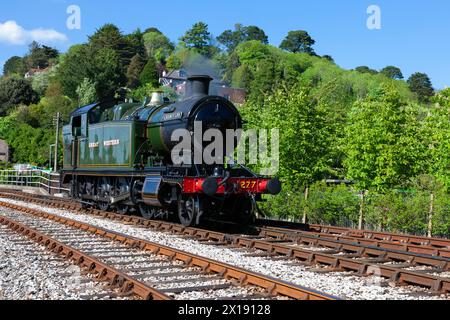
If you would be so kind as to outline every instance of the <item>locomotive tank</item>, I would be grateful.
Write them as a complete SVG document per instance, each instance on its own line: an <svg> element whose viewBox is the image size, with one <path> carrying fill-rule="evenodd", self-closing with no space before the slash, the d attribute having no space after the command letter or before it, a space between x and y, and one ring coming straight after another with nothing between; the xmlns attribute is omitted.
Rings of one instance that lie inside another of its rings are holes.
<svg viewBox="0 0 450 320"><path fill-rule="evenodd" d="M236 130L242 128L242 119L238 111L233 104L226 99L218 96L209 96L209 86L212 79L208 76L193 76L187 79L186 88L186 98L182 101L167 105L162 106L150 116L147 128L148 137L153 150L157 151L168 160L170 159L171 151L179 142L171 138L174 131L180 129L186 130L193 134L195 122L201 123L202 130L201 134L210 129L217 129L226 137L226 130Z"/></svg>

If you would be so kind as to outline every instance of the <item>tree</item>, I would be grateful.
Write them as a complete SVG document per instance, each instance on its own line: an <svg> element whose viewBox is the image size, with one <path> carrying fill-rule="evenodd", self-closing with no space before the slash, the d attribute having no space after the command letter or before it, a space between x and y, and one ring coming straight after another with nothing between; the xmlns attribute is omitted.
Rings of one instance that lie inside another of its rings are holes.
<svg viewBox="0 0 450 320"><path fill-rule="evenodd" d="M264 44L268 44L268 38L263 30L256 26L251 26L245 27L241 24L235 24L235 31L229 30L224 31L218 38L217 36L217 41L226 47L229 52L231 52L240 44L244 42L254 40L259 41Z"/></svg>
<svg viewBox="0 0 450 320"><path fill-rule="evenodd" d="M373 74L373 75L378 73L377 71L366 66L358 66L360 67L356 67L355 70L356 71L360 73L364 73Z"/></svg>
<svg viewBox="0 0 450 320"><path fill-rule="evenodd" d="M144 61L140 55L136 54L132 59L127 71L127 80L128 78L127 86L132 89L133 89L139 86L139 77L144 66Z"/></svg>
<svg viewBox="0 0 450 320"><path fill-rule="evenodd" d="M404 78L400 68L393 66L388 66L384 68L379 72L389 78L393 79L400 80Z"/></svg>
<svg viewBox="0 0 450 320"><path fill-rule="evenodd" d="M166 67L171 70L176 70L182 68L183 64L183 61L175 54L173 54L169 56L167 60Z"/></svg>
<svg viewBox="0 0 450 320"><path fill-rule="evenodd" d="M123 75L125 74L127 66L129 65L132 58L135 54L135 49L134 51L133 45L128 38L124 36L117 26L113 24L106 24L98 29L93 35L89 37L89 44L92 49L94 53L99 51L103 49L110 49L114 50L117 54L123 71Z"/></svg>
<svg viewBox="0 0 450 320"><path fill-rule="evenodd" d="M91 75L90 79L96 83L96 89L97 95L100 100L113 98L116 90L126 84L126 77L123 76L122 71L122 67L120 62L120 58L116 51L106 48L104 48L97 52L96 53L91 66Z"/></svg>
<svg viewBox="0 0 450 320"><path fill-rule="evenodd" d="M153 86L154 87L158 87L159 85L159 77L156 66L156 60L153 58L149 58L148 62L147 63L142 71L140 75L140 81L141 85L145 85L149 84Z"/></svg>
<svg viewBox="0 0 450 320"><path fill-rule="evenodd" d="M96 85L97 97L101 100L113 97L116 90L121 87L126 85L127 81L119 55L113 48L107 48L95 49L88 45L78 45L70 48L68 53L64 57L58 69L58 79L62 86L64 94L76 100L78 96L76 92L79 85L83 82L85 78L91 79Z"/></svg>
<svg viewBox="0 0 450 320"><path fill-rule="evenodd" d="M428 147L428 153L426 169L428 174L433 175L450 191L450 112L450 89L448 88L436 94L436 95L432 100L435 104L430 105L428 114L425 120L425 128L426 132L422 135L424 142L422 143Z"/></svg>
<svg viewBox="0 0 450 320"><path fill-rule="evenodd" d="M132 48L132 52L136 54L138 54L145 58L146 54L146 53L144 41L144 32L143 34L139 28L134 31L134 32L130 34L125 37L127 41L128 41Z"/></svg>
<svg viewBox="0 0 450 320"><path fill-rule="evenodd" d="M423 73L414 73L407 81L409 85L411 91L417 94L419 101L423 103L429 103L430 99L434 94L434 89L432 85L431 81L427 74Z"/></svg>
<svg viewBox="0 0 450 320"><path fill-rule="evenodd" d="M3 69L3 73L5 76L9 76L15 74L17 74L23 76L26 72L26 66L25 62L23 58L17 56L13 56L5 62Z"/></svg>
<svg viewBox="0 0 450 320"><path fill-rule="evenodd" d="M259 41L264 44L269 44L268 37L263 30L256 26L248 26L244 28L245 37L245 41L253 41L251 40Z"/></svg>
<svg viewBox="0 0 450 320"><path fill-rule="evenodd" d="M42 68L40 69L46 68L59 56L59 52L55 49L47 46L41 46L38 42L33 41L29 47L29 54L25 57L26 63L28 68Z"/></svg>
<svg viewBox="0 0 450 320"><path fill-rule="evenodd" d="M163 61L171 55L175 48L174 46L166 36L161 33L155 32L151 32L144 34L143 38L146 50L148 56L153 57L159 61Z"/></svg>
<svg viewBox="0 0 450 320"><path fill-rule="evenodd" d="M91 104L97 101L96 89L96 85L94 82L87 78L85 78L82 83L78 86L77 91L78 96L79 106L83 106Z"/></svg>
<svg viewBox="0 0 450 320"><path fill-rule="evenodd" d="M291 52L296 53L301 52L311 54L315 54L312 46L316 43L307 32L302 30L298 30L296 31L290 31L287 36L283 41L280 46L281 49Z"/></svg>
<svg viewBox="0 0 450 320"><path fill-rule="evenodd" d="M149 27L151 28L147 28L144 32L144 34L154 32L161 34L163 33L157 28L155 27Z"/></svg>
<svg viewBox="0 0 450 320"><path fill-rule="evenodd" d="M201 22L197 22L199 23L194 24L192 28L187 31L180 39L188 48L192 48L196 50L201 54L207 56L211 56L211 48L212 50L211 42L212 38L210 33L208 30L208 24Z"/></svg>
<svg viewBox="0 0 450 320"><path fill-rule="evenodd" d="M0 116L4 116L12 107L22 104L28 105L37 101L38 97L36 93L32 88L29 82L25 80L21 79L7 78L0 81Z"/></svg>
<svg viewBox="0 0 450 320"><path fill-rule="evenodd" d="M354 106L349 116L348 123L345 129L345 136L342 142L343 149L346 155L344 162L347 172L348 178L355 181L359 190L374 188L378 191L383 191L404 185L406 181L416 176L422 172L424 160L426 156L426 147L420 142L420 138L423 134L419 120L417 107L406 104L396 91L390 87L385 86L373 92L364 100L355 102Z"/></svg>
<svg viewBox="0 0 450 320"><path fill-rule="evenodd" d="M279 129L279 174L288 189L298 191L301 187L324 177L329 165L329 153L330 139L326 122L322 113L315 102L311 97L307 89L296 86L288 88L281 88L272 93L265 96L261 103L256 100L250 100L242 110L243 119L248 122L247 127L253 129L257 128L270 129L275 128Z"/></svg>
<svg viewBox="0 0 450 320"><path fill-rule="evenodd" d="M333 63L335 62L332 56L328 55L323 55L322 58L328 61Z"/></svg>

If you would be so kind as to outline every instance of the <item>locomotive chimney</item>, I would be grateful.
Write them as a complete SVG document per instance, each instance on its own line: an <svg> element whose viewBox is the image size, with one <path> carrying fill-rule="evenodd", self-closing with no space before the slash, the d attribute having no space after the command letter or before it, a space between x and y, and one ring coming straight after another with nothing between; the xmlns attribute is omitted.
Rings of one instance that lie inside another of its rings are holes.
<svg viewBox="0 0 450 320"><path fill-rule="evenodd" d="M209 76L205 75L194 75L196 76L192 76L188 77L186 84L186 99L192 98L196 97L196 98L208 95L209 93L209 89L210 83L213 79Z"/></svg>

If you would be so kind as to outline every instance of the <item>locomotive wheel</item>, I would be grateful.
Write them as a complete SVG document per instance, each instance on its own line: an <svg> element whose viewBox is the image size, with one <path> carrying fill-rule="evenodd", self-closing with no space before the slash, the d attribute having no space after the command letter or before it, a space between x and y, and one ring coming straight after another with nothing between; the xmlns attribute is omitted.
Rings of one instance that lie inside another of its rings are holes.
<svg viewBox="0 0 450 320"><path fill-rule="evenodd" d="M198 197L191 197L185 198L181 197L178 204L178 214L181 224L186 227L191 227L196 225L196 221L200 211L200 202Z"/></svg>
<svg viewBox="0 0 450 320"><path fill-rule="evenodd" d="M130 207L126 205L118 204L120 205L117 205L116 209L117 213L123 215L127 215L129 213L130 209Z"/></svg>
<svg viewBox="0 0 450 320"><path fill-rule="evenodd" d="M143 204L139 206L139 210L141 214L141 216L145 218L150 220L155 218L155 210L150 207L146 205Z"/></svg>
<svg viewBox="0 0 450 320"><path fill-rule="evenodd" d="M98 206L100 210L105 211L109 211L110 207L109 203L105 202L98 202Z"/></svg>

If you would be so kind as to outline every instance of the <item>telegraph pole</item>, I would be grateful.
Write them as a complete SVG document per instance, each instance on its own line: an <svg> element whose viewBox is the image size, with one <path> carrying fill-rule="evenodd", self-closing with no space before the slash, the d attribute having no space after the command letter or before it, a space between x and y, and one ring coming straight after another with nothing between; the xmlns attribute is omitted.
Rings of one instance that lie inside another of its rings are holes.
<svg viewBox="0 0 450 320"><path fill-rule="evenodd" d="M55 151L54 162L54 171L56 172L58 169L58 155L59 137L59 129L61 113L60 115L59 111L54 119L56 128Z"/></svg>

